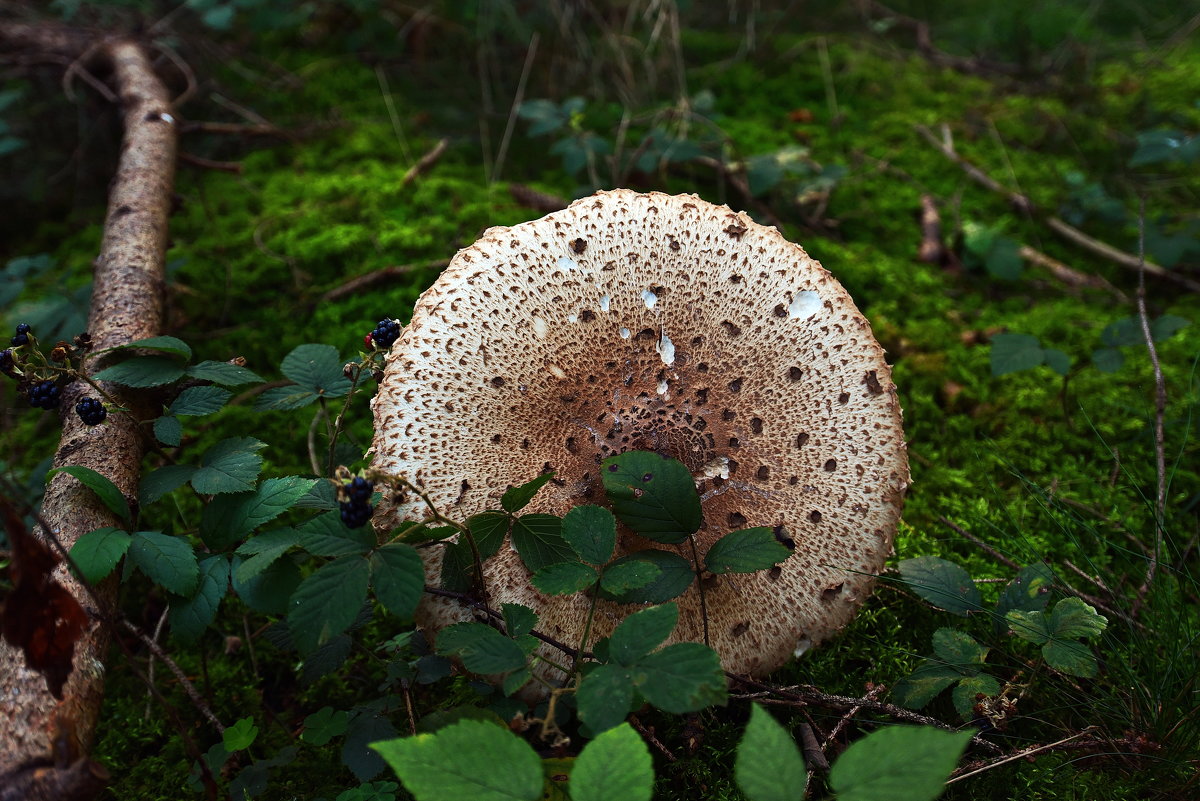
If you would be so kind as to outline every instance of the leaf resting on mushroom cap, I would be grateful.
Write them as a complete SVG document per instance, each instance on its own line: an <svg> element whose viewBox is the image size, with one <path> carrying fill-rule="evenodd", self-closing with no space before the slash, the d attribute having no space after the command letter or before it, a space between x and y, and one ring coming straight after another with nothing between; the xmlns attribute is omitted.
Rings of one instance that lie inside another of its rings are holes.
<svg viewBox="0 0 1200 801"><path fill-rule="evenodd" d="M867 323L839 283L799 247L740 213L696 198L618 190L590 196L540 220L489 231L459 254L417 303L410 324L393 348L373 408L375 416L374 466L420 485L442 513L461 520L499 506L504 492L546 472L554 476L520 513L562 515L579 504L605 502L601 461L620 452L649 451L683 462L702 499L702 521L687 512L655 543L620 527L615 558L652 547L692 559L687 528L692 528L701 561L712 544L731 531L767 526L791 553L777 567L752 573L725 573L705 580L710 636L726 670L762 674L785 662L799 643L816 643L846 624L889 554L908 474L900 411L888 367ZM581 634L590 601L584 594L546 597L531 586L528 563L551 564L518 526L525 561L506 543L484 566L492 603L520 603L538 612L539 630L574 643ZM704 638L695 582L678 600L680 620L669 642ZM421 501L412 497L382 500L373 522L386 530L424 516ZM451 599L426 597L417 613L422 623L435 629L472 617ZM606 637L636 606L601 599L592 636ZM422 548L429 583L438 583L443 547Z"/></svg>

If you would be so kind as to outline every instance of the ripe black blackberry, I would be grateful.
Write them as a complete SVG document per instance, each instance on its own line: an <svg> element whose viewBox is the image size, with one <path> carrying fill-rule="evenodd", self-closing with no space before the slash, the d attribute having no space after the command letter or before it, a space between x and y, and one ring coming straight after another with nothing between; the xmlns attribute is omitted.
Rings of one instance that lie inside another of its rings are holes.
<svg viewBox="0 0 1200 801"><path fill-rule="evenodd" d="M10 343L14 346L20 346L28 344L29 340L29 334L32 328L27 324L23 323L17 325L15 335L11 338Z"/></svg>
<svg viewBox="0 0 1200 801"><path fill-rule="evenodd" d="M361 477L356 477L342 486L343 495L349 500L340 503L340 514L342 522L349 528L358 528L366 524L374 513L370 502L374 489L373 483Z"/></svg>
<svg viewBox="0 0 1200 801"><path fill-rule="evenodd" d="M390 348L400 336L401 330L401 326L397 321L385 318L379 321L376 326L369 335L376 347L381 349Z"/></svg>
<svg viewBox="0 0 1200 801"><path fill-rule="evenodd" d="M107 411L98 399L90 397L85 397L77 403L75 408L77 413L84 423L89 426L94 426L100 424L106 419Z"/></svg>
<svg viewBox="0 0 1200 801"><path fill-rule="evenodd" d="M0 351L0 373L12 376L15 368L15 362L11 350L7 349Z"/></svg>
<svg viewBox="0 0 1200 801"><path fill-rule="evenodd" d="M36 408L51 410L58 407L60 400L60 392L58 386L50 379L32 384L27 391L27 396L31 405Z"/></svg>

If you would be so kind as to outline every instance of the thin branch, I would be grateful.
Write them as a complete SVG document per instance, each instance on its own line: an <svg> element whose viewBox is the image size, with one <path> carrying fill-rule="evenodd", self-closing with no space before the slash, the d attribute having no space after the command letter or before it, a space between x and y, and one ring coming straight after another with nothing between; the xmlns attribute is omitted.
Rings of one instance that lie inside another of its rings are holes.
<svg viewBox="0 0 1200 801"><path fill-rule="evenodd" d="M1150 325L1146 303L1145 278L1145 264L1140 273L1136 298L1137 314L1152 365L1155 382L1154 445L1155 453L1156 481L1155 524L1154 546L1144 579L1132 608L1132 613L1136 616L1152 585L1158 565L1163 556L1164 544L1166 481L1164 419L1167 399L1165 381ZM1139 211L1139 256L1144 262L1145 240L1145 202L1142 198Z"/></svg>
<svg viewBox="0 0 1200 801"><path fill-rule="evenodd" d="M423 156L418 162L408 169L400 182L400 186L406 186L418 177L429 171L446 151L449 143L449 139L441 138L432 149Z"/></svg>
<svg viewBox="0 0 1200 801"><path fill-rule="evenodd" d="M1057 217L1044 213L1026 196L1007 188L956 152L951 143L941 141L924 125L915 125L914 130L924 139L947 158L959 166L972 180L990 190L1004 196L1016 210L1032 217L1040 217L1046 225L1066 239L1101 257L1127 269L1143 271L1159 278L1179 284L1194 292L1200 292L1200 283L1171 272L1157 264L1145 261L1144 256L1140 257L1127 253L1091 237Z"/></svg>
<svg viewBox="0 0 1200 801"><path fill-rule="evenodd" d="M1015 760L1028 758L1034 754L1058 749L1068 743L1093 732L1097 727L1091 726L1077 733L1050 744L1031 746L998 759L994 760L967 772L952 776L946 783L948 785L979 774Z"/></svg>
<svg viewBox="0 0 1200 801"><path fill-rule="evenodd" d="M450 262L446 259L431 260L431 261L389 266L375 271L358 276L336 287L325 292L320 298L321 302L336 300L346 296L356 294L368 287L408 275L415 271L429 269L444 269Z"/></svg>
<svg viewBox="0 0 1200 801"><path fill-rule="evenodd" d="M212 160L181 151L178 156L180 162L199 168L236 174L240 174L244 171L242 164L238 162L229 162Z"/></svg>
<svg viewBox="0 0 1200 801"><path fill-rule="evenodd" d="M939 516L938 520L961 536L968 540L987 553L998 562L1012 569L1017 570L1021 570L1021 565L1015 561L1001 553L977 537L943 516Z"/></svg>

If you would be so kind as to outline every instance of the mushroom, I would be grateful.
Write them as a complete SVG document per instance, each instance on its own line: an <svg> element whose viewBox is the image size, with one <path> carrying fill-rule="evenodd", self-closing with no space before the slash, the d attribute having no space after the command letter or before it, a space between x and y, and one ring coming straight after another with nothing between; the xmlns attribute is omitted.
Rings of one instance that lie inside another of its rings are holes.
<svg viewBox="0 0 1200 801"><path fill-rule="evenodd" d="M703 501L704 525L695 536L701 558L712 543L733 529L768 525L792 552L782 564L759 573L714 575L703 579L710 640L727 671L761 676L844 626L868 593L889 552L909 477L900 410L883 351L845 289L800 247L745 215L694 197L616 190L587 197L539 220L489 231L460 253L416 305L411 322L393 347L374 405L374 468L417 485L443 514L459 520L498 506L503 491L550 470L555 476L525 511L563 515L576 504L604 503L599 462L611 454L640 448L676 458L691 471ZM539 613L538 630L572 646L578 644L592 599L583 595L548 597L536 591L518 554L506 544L483 568L490 604L521 603ZM450 598L425 596L417 620L433 630L473 618L471 610ZM374 524L384 532L425 515L421 499L400 493L381 502ZM681 616L671 641L704 639L697 583L677 600ZM594 643L638 607L600 599L592 631ZM622 530L618 555L648 547L671 548L691 560L690 545L660 546ZM442 547L424 548L428 583L439 582ZM559 672L539 662L542 677L562 679Z"/></svg>

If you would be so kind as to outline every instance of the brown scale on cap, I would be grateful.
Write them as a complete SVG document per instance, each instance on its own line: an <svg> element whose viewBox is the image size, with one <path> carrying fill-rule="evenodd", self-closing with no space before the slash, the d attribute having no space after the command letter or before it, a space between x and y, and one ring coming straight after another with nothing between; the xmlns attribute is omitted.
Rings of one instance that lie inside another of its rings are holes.
<svg viewBox="0 0 1200 801"><path fill-rule="evenodd" d="M908 477L900 410L885 358L867 323L841 285L801 248L744 215L696 198L618 190L587 197L538 221L489 231L461 252L417 304L410 324L393 348L373 407L375 416L374 466L420 485L444 513L459 519L496 507L505 488L526 482L549 465L557 476L525 511L563 514L576 504L604 502L598 464L609 454L644 448L679 460L694 473L706 523L696 536L700 554L732 528L776 526L793 553L775 570L717 577L705 585L710 638L728 671L761 675L783 664L797 648L817 643L847 623L888 556ZM586 596L546 597L534 590L519 556L507 546L484 566L491 603L520 602L539 612L539 631L576 645L591 601ZM445 598L425 598L417 617L432 629L471 618L470 611ZM672 640L704 638L695 585L678 601L681 620ZM381 505L374 522L385 530L424 516L422 506L409 500ZM636 607L601 600L592 637L604 637ZM690 547L654 545L623 531L621 553L653 545L690 558ZM440 576L440 548L424 549L429 582Z"/></svg>

